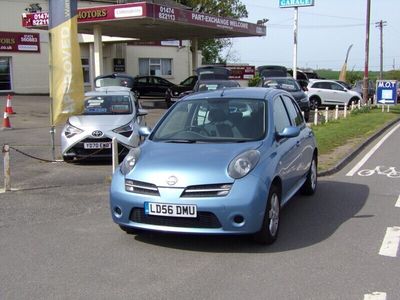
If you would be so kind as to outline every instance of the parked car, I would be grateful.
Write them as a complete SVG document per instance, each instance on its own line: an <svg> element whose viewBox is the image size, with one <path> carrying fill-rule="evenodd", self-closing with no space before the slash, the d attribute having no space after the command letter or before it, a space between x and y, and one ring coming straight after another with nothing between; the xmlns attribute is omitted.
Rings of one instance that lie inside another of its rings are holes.
<svg viewBox="0 0 400 300"><path fill-rule="evenodd" d="M118 146L118 152L122 158L127 154L132 147L138 146L140 140L138 132L140 127L145 125L144 117L147 113L140 105L136 99L134 94L128 87L111 87L98 88L96 91L87 92L85 95L84 110L82 114L69 117L61 133L61 150L64 161L69 161L96 158L111 158L111 145L113 136L117 138Z"/></svg>
<svg viewBox="0 0 400 300"><path fill-rule="evenodd" d="M285 77L289 76L289 74L287 68L283 66L275 65L265 65L257 67L257 71L259 75L261 78L276 77Z"/></svg>
<svg viewBox="0 0 400 300"><path fill-rule="evenodd" d="M359 93L361 96L362 99L363 97L363 80L359 80L354 83L352 90ZM368 83L368 99L373 99L375 94L375 83L371 80L369 80Z"/></svg>
<svg viewBox="0 0 400 300"><path fill-rule="evenodd" d="M168 108L169 107L170 107L173 103L177 101L182 97L182 93L193 90L194 87L198 79L198 76L194 75L187 78L178 85L172 86L168 88L165 94L165 100Z"/></svg>
<svg viewBox="0 0 400 300"><path fill-rule="evenodd" d="M166 91L170 88L174 87L175 84L161 77L155 76L135 76L133 84L133 89L137 92L138 98L143 96L160 97L165 97Z"/></svg>
<svg viewBox="0 0 400 300"><path fill-rule="evenodd" d="M308 86L308 91L306 92L309 98L310 104L311 109L315 109L322 105L337 105L342 106L347 105L351 105L352 102L357 103L361 100L361 95L354 91L346 89L344 86L333 80L319 80L311 80Z"/></svg>
<svg viewBox="0 0 400 300"><path fill-rule="evenodd" d="M145 230L176 233L207 234L251 234L257 242L266 244L273 243L278 236L281 209L298 190L313 195L317 186L317 148L313 132L305 123L298 105L288 92L277 89L255 88L242 88L192 94L173 105L151 132L149 128L141 128L140 133L149 136L139 148L132 149L113 175L110 191L110 207L113 220L127 233L136 233Z"/></svg>
<svg viewBox="0 0 400 300"><path fill-rule="evenodd" d="M291 77L272 77L270 78L263 78L261 82L260 81L260 86L263 87L276 88L284 90L290 93L296 101L300 108L304 113L305 119L307 123L309 120L310 107L310 103L307 94L303 90L295 79Z"/></svg>

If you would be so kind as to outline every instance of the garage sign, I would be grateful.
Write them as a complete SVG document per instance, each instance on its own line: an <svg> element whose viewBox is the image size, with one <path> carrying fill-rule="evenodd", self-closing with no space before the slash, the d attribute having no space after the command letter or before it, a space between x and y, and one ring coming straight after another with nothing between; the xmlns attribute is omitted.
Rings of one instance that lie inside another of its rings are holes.
<svg viewBox="0 0 400 300"><path fill-rule="evenodd" d="M314 6L314 0L279 0L279 4L280 8L296 7L313 6Z"/></svg>
<svg viewBox="0 0 400 300"><path fill-rule="evenodd" d="M378 80L377 82L376 95L377 103L382 104L395 104L397 100L397 91L398 81L394 80Z"/></svg>

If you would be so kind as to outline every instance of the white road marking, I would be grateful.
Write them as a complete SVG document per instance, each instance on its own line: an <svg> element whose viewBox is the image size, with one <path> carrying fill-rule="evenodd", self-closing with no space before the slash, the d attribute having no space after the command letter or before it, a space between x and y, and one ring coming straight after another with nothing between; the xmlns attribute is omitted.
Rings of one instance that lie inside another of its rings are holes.
<svg viewBox="0 0 400 300"><path fill-rule="evenodd" d="M397 130L400 126L400 124L399 124L395 127L382 138L358 163L345 175L348 176L353 176L365 163L374 153L385 141L387 139L393 134L395 130Z"/></svg>
<svg viewBox="0 0 400 300"><path fill-rule="evenodd" d="M400 194L395 205L395 207L399 207L400 209Z"/></svg>
<svg viewBox="0 0 400 300"><path fill-rule="evenodd" d="M386 293L382 292L372 292L374 293L364 295L364 300L386 300Z"/></svg>
<svg viewBox="0 0 400 300"><path fill-rule="evenodd" d="M400 227L396 226L392 227L388 227L383 241L379 252L380 255L392 257L397 257L398 250L400 241Z"/></svg>

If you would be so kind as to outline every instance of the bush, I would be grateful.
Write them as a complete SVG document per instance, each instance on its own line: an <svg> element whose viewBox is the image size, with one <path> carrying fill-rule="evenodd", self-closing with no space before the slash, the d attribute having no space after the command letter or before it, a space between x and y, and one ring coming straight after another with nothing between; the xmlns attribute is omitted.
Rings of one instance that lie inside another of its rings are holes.
<svg viewBox="0 0 400 300"><path fill-rule="evenodd" d="M248 81L248 85L249 87L253 87L257 86L261 79L259 76L256 76L254 77Z"/></svg>

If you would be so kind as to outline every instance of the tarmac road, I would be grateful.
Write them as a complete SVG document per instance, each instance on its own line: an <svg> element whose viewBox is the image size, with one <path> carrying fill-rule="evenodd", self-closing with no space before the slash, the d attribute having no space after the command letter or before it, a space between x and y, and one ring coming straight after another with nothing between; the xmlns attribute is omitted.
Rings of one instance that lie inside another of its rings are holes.
<svg viewBox="0 0 400 300"><path fill-rule="evenodd" d="M0 299L268 299L361 299L377 291L386 297L374 299L399 299L398 278L400 271L399 251L394 238L391 242L393 256L379 254L388 229L400 226L399 177L388 177L388 173L396 175L400 168L400 157L397 150L400 138L399 128L367 160L352 176L346 176L356 165L379 141L374 142L337 174L320 179L317 193L312 197L296 196L282 212L282 220L279 240L269 248L255 245L246 237L222 237L152 234L126 235L112 222L108 205L108 190L112 167L108 164L82 164L48 163L37 161L12 151L12 185L17 191L0 194ZM8 143L16 148L44 158L51 158L48 118L48 97L15 96L13 106L17 114L10 117L14 130L0 131L1 144ZM149 126L164 112L164 108L149 108ZM361 173L370 176L359 176L358 172L366 169L375 171ZM375 168L381 165L388 167L379 171ZM59 152L59 140L57 136L56 145Z"/></svg>

